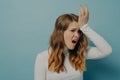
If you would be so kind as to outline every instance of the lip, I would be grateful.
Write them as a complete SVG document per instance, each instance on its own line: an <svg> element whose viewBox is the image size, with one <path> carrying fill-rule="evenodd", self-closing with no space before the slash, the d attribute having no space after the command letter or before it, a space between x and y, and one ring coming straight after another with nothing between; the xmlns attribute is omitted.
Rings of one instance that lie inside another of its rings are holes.
<svg viewBox="0 0 120 80"><path fill-rule="evenodd" d="M74 40L77 44L78 40L79 39L72 39L72 43Z"/></svg>
<svg viewBox="0 0 120 80"><path fill-rule="evenodd" d="M76 45L78 40L73 40L76 42L74 43L72 39L71 43L75 46Z"/></svg>

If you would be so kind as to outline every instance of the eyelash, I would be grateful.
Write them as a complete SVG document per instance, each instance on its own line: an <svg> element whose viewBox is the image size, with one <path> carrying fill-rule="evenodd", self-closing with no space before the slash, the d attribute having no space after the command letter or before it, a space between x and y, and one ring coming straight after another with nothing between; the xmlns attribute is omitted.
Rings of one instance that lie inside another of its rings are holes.
<svg viewBox="0 0 120 80"><path fill-rule="evenodd" d="M71 30L71 32L74 32L76 30ZM80 30L77 31L80 32Z"/></svg>
<svg viewBox="0 0 120 80"><path fill-rule="evenodd" d="M75 32L75 30L71 30L71 32Z"/></svg>

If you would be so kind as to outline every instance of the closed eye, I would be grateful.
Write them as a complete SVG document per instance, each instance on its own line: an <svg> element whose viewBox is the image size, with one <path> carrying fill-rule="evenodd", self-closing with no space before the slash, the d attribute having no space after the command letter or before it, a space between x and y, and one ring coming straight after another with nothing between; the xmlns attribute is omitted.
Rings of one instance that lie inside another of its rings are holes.
<svg viewBox="0 0 120 80"><path fill-rule="evenodd" d="M74 32L75 32L75 29L69 31Z"/></svg>

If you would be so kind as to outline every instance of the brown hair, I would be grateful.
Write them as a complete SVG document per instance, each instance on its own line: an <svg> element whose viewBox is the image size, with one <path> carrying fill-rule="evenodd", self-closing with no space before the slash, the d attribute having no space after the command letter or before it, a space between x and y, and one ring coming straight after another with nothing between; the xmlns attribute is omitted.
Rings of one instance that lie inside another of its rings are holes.
<svg viewBox="0 0 120 80"><path fill-rule="evenodd" d="M59 16L56 21L55 23L55 27L53 32L50 38L50 46L51 50L50 55L48 61L48 70L50 71L59 73L60 72L66 71L66 69L64 65L64 61L65 57L64 52L63 54L65 44L64 41L64 36L63 38L64 32L68 27L70 23L74 21L78 22L78 16L74 14L64 14L60 16ZM84 55L84 51L85 51L88 45L87 37L84 35L82 31L80 31L80 38L74 49L75 50L69 50L70 55L69 60L71 64L75 69L75 70L84 71L86 67Z"/></svg>

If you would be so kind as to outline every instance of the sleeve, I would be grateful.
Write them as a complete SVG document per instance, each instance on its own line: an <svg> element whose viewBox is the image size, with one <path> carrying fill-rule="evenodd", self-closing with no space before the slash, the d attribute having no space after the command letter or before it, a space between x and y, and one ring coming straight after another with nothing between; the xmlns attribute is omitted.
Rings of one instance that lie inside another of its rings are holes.
<svg viewBox="0 0 120 80"><path fill-rule="evenodd" d="M85 54L85 58L88 59L96 59L103 58L112 53L112 48L111 47L106 40L105 41L103 37L102 37L93 30L86 24L79 29L94 43L95 47L91 47L89 46L86 51Z"/></svg>
<svg viewBox="0 0 120 80"><path fill-rule="evenodd" d="M43 60L44 57L40 54L39 55L38 54L36 58L35 65L34 76L34 80L45 80L45 69L44 65L45 67Z"/></svg>

